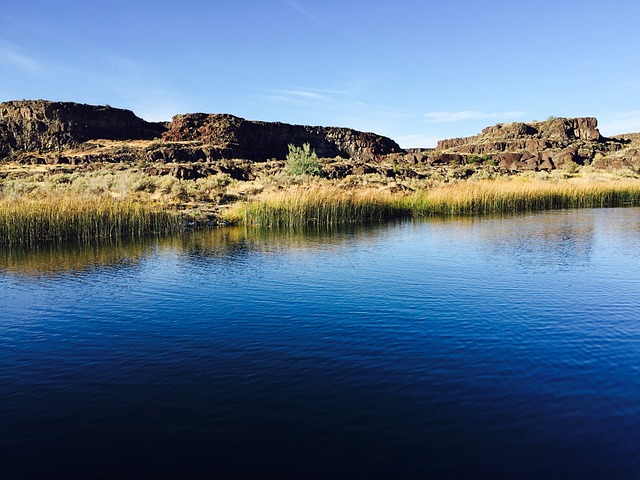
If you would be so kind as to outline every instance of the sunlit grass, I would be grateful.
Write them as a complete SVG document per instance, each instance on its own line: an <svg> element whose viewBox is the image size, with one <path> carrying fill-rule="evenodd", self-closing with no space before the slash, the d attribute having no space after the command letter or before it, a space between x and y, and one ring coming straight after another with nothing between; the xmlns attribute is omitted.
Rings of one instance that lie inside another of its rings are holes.
<svg viewBox="0 0 640 480"><path fill-rule="evenodd" d="M165 211L152 204L144 204L131 201L123 201L106 198L89 198L62 196L39 199L5 199L0 202L0 244L11 245L33 245L42 241L87 240L99 238L132 238L155 234L166 234L180 230L183 224L182 219L174 213Z"/></svg>
<svg viewBox="0 0 640 480"><path fill-rule="evenodd" d="M446 215L474 215L487 213L536 211L555 209L630 206L640 205L640 182L636 180L621 180L605 182L550 182L519 179L470 182L462 182L413 192L392 194L387 191L359 189L351 190L329 185L306 186L265 194L235 207L224 213L228 220L248 224L267 226L293 226L309 224L335 224L353 222L367 222L400 217Z"/></svg>
<svg viewBox="0 0 640 480"><path fill-rule="evenodd" d="M223 214L229 222L268 226L283 226L288 227L309 224L319 224L324 225L354 222L363 222L381 220L406 215L410 212L404 212L405 207L394 201L394 197L390 194L375 193L370 191L347 190L332 186L322 186L308 187L304 186L265 194L257 199L237 205Z"/></svg>

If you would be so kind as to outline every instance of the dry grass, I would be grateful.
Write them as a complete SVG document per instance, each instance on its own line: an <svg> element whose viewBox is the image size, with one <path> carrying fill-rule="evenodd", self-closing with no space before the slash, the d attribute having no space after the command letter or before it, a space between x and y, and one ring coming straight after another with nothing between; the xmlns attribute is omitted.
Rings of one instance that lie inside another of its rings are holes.
<svg viewBox="0 0 640 480"><path fill-rule="evenodd" d="M447 215L470 215L501 212L515 212L569 208L640 205L640 180L626 172L603 172L583 167L577 175L559 171L495 178L476 175L465 181L456 179L454 175L432 175L427 178L396 179L377 174L352 175L341 180L322 180L317 178L285 175L281 172L267 173L250 182L233 181L227 174L217 174L195 180L178 179L170 175L157 176L148 174L139 166L114 164L66 167L62 170L54 166L27 166L0 164L0 244L29 245L41 240L129 237L179 230L188 211L194 226L211 224L210 220L218 211L222 220L232 223L268 226L326 225L350 223L363 223L401 217Z"/></svg>
<svg viewBox="0 0 640 480"><path fill-rule="evenodd" d="M397 217L447 215L475 215L484 213L533 211L554 209L629 206L640 206L640 180L620 180L604 182L578 181L550 182L538 180L505 180L467 181L413 192L392 194L388 190L366 189L345 190L336 185L320 184L294 187L281 191L263 193L254 199L231 208L224 214L227 221L266 226L296 226L308 224L321 224L326 225L353 222L368 222Z"/></svg>
<svg viewBox="0 0 640 480"><path fill-rule="evenodd" d="M181 230L183 222L180 217L173 213L167 212L152 204L145 204L129 201L120 201L108 198L73 198L62 196L38 200L34 199L4 200L0 202L0 244L11 245L34 245L42 241L88 240L99 238L132 238L145 236L151 234L164 234Z"/></svg>
<svg viewBox="0 0 640 480"><path fill-rule="evenodd" d="M331 185L318 183L310 185L294 186L286 190L263 193L257 199L236 205L223 213L224 218L231 223L240 223L267 226L281 226L288 227L309 224L319 224L323 225L381 220L405 215L409 212L399 211L400 207L390 193L375 192L371 190L347 190Z"/></svg>

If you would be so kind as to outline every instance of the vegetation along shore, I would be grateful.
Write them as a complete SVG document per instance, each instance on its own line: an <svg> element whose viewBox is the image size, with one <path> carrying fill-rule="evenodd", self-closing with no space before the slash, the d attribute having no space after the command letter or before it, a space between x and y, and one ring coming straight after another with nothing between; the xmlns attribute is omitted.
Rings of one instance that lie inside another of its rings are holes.
<svg viewBox="0 0 640 480"><path fill-rule="evenodd" d="M136 237L232 223L266 226L292 226L374 221L389 218L533 211L546 209L640 205L640 134L624 134L609 138L601 136L594 118L552 118L536 122L495 125L472 137L444 140L434 149L402 149L390 138L346 128L305 126L249 121L228 114L177 114L170 123L150 123L128 111L109 107L37 100L0 103L0 244L30 245L45 240L88 239L98 237Z"/></svg>

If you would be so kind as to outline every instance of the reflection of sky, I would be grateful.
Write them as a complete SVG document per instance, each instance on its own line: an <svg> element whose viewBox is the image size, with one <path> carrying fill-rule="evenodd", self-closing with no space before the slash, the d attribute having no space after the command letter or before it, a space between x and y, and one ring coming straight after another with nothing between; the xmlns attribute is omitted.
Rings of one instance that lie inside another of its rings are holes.
<svg viewBox="0 0 640 480"><path fill-rule="evenodd" d="M489 254L506 257L526 268L536 268L542 265L559 267L568 266L588 265L591 259L595 233L594 218L590 212L576 210L538 214L532 219L530 215L491 220L489 225L481 229L482 240L486 241L490 250Z"/></svg>
<svg viewBox="0 0 640 480"><path fill-rule="evenodd" d="M305 457L323 463L316 446L337 451L361 470L364 456L388 458L388 474L398 469L398 457L410 468L444 461L455 450L455 462L475 471L479 459L494 467L510 457L514 473L537 470L539 478L549 478L568 465L586 472L616 464L633 473L638 469L637 442L628 432L640 432L640 342L640 276L639 209L569 211L509 217L437 219L323 231L291 232L220 229L126 247L122 245L68 259L71 251L50 250L11 264L13 275L0 274L1 315L0 330L0 390L0 442L22 455L56 456L54 445L80 450L94 466L114 437L123 448L109 450L117 460L127 451L149 453L156 438L164 447L182 443L168 458L189 459L193 449L206 448L216 459L282 457L308 468ZM34 267L39 264L64 266L52 276L33 276ZM74 428L87 429L91 441L78 442ZM13 438L28 438L30 425L34 425L30 442L15 443ZM140 436L130 437L133 424Z"/></svg>
<svg viewBox="0 0 640 480"><path fill-rule="evenodd" d="M299 230L224 228L156 240L118 241L89 244L42 245L32 250L3 248L0 252L0 272L26 275L45 276L63 272L79 272L110 266L116 269L133 266L151 255L173 258L185 268L216 263L222 269L227 264L241 265L256 256L266 258L272 255L297 256L332 254L338 255L346 268L355 257L352 252L354 245L360 251L381 247L396 255L401 254L398 249L408 248L408 241L420 254L428 253L433 258L441 256L452 264L466 253L475 252L489 262L496 258L527 268L586 268L602 253L635 257L640 256L640 213L633 209L571 210L498 217L466 217L380 224L368 226L347 225L325 229L316 227ZM416 242L416 232L421 229L417 236L422 242Z"/></svg>

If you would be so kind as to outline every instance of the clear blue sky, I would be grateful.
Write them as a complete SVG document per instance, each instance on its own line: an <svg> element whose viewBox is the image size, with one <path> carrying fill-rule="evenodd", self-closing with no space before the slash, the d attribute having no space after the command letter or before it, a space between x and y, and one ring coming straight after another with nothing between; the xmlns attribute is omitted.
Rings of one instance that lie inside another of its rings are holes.
<svg viewBox="0 0 640 480"><path fill-rule="evenodd" d="M173 114L190 112L231 113L248 119L319 125L346 126L391 136L404 147L433 145L437 139L475 134L486 126L500 122L542 120L550 116L597 116L604 135L640 131L640 0L443 1L419 0L368 1L360 0L213 0L153 1L3 0L0 10L0 100L40 98L127 107L146 120L169 120Z"/></svg>

